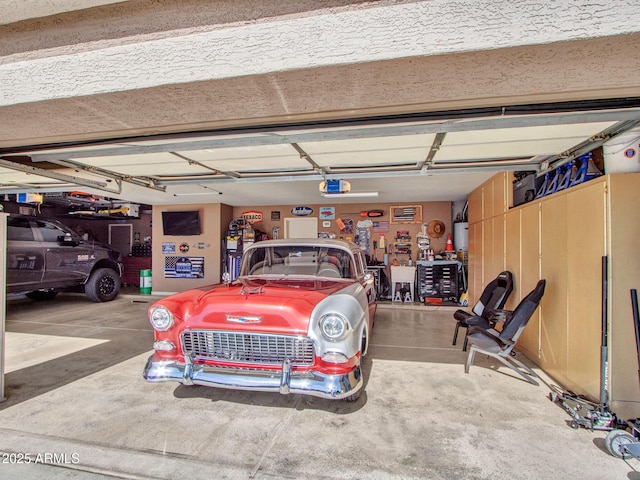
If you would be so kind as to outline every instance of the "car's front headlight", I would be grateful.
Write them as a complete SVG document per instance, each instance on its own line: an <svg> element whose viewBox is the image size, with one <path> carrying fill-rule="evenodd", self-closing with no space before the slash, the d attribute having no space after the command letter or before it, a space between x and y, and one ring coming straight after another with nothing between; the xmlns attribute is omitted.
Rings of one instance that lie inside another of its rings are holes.
<svg viewBox="0 0 640 480"><path fill-rule="evenodd" d="M162 306L155 306L151 308L149 314L149 319L152 325L156 330L160 331L164 331L168 330L172 326L174 322L174 318L171 312L166 308Z"/></svg>
<svg viewBox="0 0 640 480"><path fill-rule="evenodd" d="M337 341L343 339L347 334L350 327L348 320L345 317L338 313L329 313L322 316L319 321L319 326L322 333L325 338L332 341Z"/></svg>

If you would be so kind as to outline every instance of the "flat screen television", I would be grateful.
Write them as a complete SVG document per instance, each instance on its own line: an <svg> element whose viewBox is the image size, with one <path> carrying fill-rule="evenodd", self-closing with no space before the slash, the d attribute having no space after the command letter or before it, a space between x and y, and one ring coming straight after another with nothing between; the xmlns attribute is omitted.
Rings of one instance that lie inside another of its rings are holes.
<svg viewBox="0 0 640 480"><path fill-rule="evenodd" d="M200 235L201 233L199 211L162 211L163 232L165 236L185 236Z"/></svg>

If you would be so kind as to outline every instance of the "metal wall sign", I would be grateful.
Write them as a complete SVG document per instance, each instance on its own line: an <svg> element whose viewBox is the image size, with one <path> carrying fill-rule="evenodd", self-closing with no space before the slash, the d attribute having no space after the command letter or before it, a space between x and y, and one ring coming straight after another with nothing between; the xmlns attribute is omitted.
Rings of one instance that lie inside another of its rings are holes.
<svg viewBox="0 0 640 480"><path fill-rule="evenodd" d="M245 221L251 225L258 223L263 221L263 213L259 211L252 210L250 211L246 211L241 214Z"/></svg>
<svg viewBox="0 0 640 480"><path fill-rule="evenodd" d="M314 210L310 207L306 206L298 206L293 208L292 207L291 213L296 216L308 216L312 214Z"/></svg>
<svg viewBox="0 0 640 480"><path fill-rule="evenodd" d="M319 210L319 215L321 219L326 219L330 220L335 219L335 207L320 207Z"/></svg>
<svg viewBox="0 0 640 480"><path fill-rule="evenodd" d="M190 257L166 256L164 262L164 278L204 278L204 257Z"/></svg>

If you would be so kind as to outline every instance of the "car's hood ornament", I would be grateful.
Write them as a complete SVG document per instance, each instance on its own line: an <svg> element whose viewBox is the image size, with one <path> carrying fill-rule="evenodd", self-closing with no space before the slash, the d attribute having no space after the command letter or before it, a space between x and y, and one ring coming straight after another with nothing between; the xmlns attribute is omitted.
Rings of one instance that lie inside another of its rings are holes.
<svg viewBox="0 0 640 480"><path fill-rule="evenodd" d="M262 316L243 316L226 314L226 320L233 323L252 324L262 323Z"/></svg>
<svg viewBox="0 0 640 480"><path fill-rule="evenodd" d="M260 294L264 293L264 287L265 286L261 285L260 286L252 288L248 288L244 286L241 288L240 293L242 295L246 295L246 296L254 294Z"/></svg>

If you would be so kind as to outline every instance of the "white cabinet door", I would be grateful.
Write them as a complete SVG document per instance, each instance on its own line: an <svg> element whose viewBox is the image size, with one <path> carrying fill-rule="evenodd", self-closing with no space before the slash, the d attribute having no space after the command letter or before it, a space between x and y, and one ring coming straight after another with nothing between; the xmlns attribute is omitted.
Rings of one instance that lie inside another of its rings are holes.
<svg viewBox="0 0 640 480"><path fill-rule="evenodd" d="M284 218L284 238L317 238L318 234L317 217L305 217L301 218Z"/></svg>

